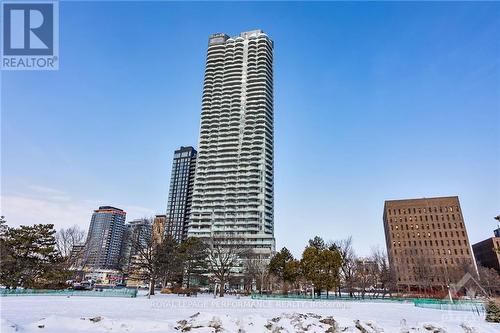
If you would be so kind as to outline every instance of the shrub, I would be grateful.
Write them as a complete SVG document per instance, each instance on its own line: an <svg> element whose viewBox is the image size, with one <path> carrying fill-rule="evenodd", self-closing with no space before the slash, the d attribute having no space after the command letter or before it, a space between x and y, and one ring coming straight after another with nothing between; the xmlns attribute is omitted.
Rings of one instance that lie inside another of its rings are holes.
<svg viewBox="0 0 500 333"><path fill-rule="evenodd" d="M172 289L170 288L162 288L160 291L161 294L170 294L172 293Z"/></svg>
<svg viewBox="0 0 500 333"><path fill-rule="evenodd" d="M496 323L500 323L500 299L491 299L487 301L486 306L486 321Z"/></svg>

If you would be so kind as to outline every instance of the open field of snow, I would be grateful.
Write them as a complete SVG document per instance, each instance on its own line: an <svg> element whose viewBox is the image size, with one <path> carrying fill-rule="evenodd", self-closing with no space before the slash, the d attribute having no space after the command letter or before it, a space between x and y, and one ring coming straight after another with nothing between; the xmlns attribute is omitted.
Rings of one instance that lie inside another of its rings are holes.
<svg viewBox="0 0 500 333"><path fill-rule="evenodd" d="M218 332L252 333L271 332L344 332L367 333L381 332L478 333L500 332L500 324L487 324L483 318L468 312L436 310L417 308L411 303L406 304L384 303L320 301L277 301L269 300L261 301L243 297L239 299L231 296L214 299L209 296L201 296L190 298L173 295L157 295L149 299L143 296L131 298L64 297L58 296L21 296L0 298L1 312L1 332L69 333L74 332L191 332L195 333Z"/></svg>

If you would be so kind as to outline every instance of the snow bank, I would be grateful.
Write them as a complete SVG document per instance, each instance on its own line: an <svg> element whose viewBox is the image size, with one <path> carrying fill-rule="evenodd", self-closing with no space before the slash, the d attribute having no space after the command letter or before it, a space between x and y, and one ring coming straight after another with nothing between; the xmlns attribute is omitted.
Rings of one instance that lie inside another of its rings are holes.
<svg viewBox="0 0 500 333"><path fill-rule="evenodd" d="M72 298L38 296L34 297L5 297L0 299L1 313L1 333L19 332L35 333L122 332L146 333L150 332L175 333L183 332L200 333L285 333L290 332L317 333L452 333L500 333L500 324L488 324L482 318L469 313L417 308L411 304L354 302L334 303L330 302L256 301L246 298L239 299L228 297L221 299L214 299L210 297L184 298L173 295L158 295L149 300L144 297L130 299L78 297Z"/></svg>

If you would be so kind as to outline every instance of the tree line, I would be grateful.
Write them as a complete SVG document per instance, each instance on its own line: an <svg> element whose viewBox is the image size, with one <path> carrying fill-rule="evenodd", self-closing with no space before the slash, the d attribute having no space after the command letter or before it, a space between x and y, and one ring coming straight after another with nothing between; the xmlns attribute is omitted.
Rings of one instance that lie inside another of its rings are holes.
<svg viewBox="0 0 500 333"><path fill-rule="evenodd" d="M129 278L147 283L150 296L158 285L189 289L200 285L209 286L223 297L228 285L238 285L244 292L274 293L305 293L345 295L364 298L369 292L371 297L386 297L401 290L390 267L386 253L380 249L373 249L368 257L360 257L355 254L351 238L327 242L320 237L315 237L309 241L300 258L296 259L286 247L267 258L245 247L245 242L216 236L209 239L190 238L180 243L163 233L159 240L146 233L143 237L132 239L133 257L128 266L122 266L122 273ZM8 227L4 218L0 218L0 284L8 288L66 288L66 281L74 275L73 269L81 259L83 250L74 252L74 248L85 241L85 233L76 226L55 231L53 224L36 224L32 226ZM457 267L456 271L450 271L450 280L458 280L467 272L472 273L485 293L493 294L500 289L500 277L496 270L478 267L479 276L466 268ZM429 291L432 286L423 264L421 281L429 282ZM474 288L470 282L466 287Z"/></svg>
<svg viewBox="0 0 500 333"><path fill-rule="evenodd" d="M313 292L319 296L323 291L328 297L331 292L340 297L343 291L353 298L357 294L363 298L368 291L377 294L389 294L393 291L396 282L390 269L386 254L378 249L374 249L369 258L360 258L356 256L352 245L352 238L327 243L321 237L317 236L310 240L303 252L301 259L295 259L291 253L286 247L282 249L273 256L269 264L269 272L275 279L270 283L275 284L270 289L280 289L284 293L296 293Z"/></svg>
<svg viewBox="0 0 500 333"><path fill-rule="evenodd" d="M363 257L357 256L352 245L352 238L328 242L317 236L310 240L304 250L300 259L295 259L291 253L286 247L277 252L272 258L269 264L270 277L268 290L272 291L278 289L283 293L309 293L313 291L318 296L325 292L327 298L332 291L337 296L343 296L365 298L368 294L373 298L406 294L425 295L431 297L440 297L447 296L449 285L453 293L464 292L473 297L479 292L484 296L498 295L500 291L500 275L495 269L478 266L477 270L471 265L456 265L448 268L447 275L448 285L437 287L432 278L434 278L426 261L417 258L417 277L421 283L420 286L411 288L398 283L395 272L391 269L386 252L378 248L374 248L369 256ZM461 280L465 277L469 277L467 281Z"/></svg>

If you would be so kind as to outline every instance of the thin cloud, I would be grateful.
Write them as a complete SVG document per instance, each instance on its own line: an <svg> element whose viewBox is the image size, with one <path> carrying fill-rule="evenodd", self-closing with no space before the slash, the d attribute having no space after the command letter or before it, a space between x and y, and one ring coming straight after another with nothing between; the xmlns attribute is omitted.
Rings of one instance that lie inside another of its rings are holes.
<svg viewBox="0 0 500 333"><path fill-rule="evenodd" d="M48 187L39 185L29 185L28 188L36 192L48 194L67 194L64 191Z"/></svg>
<svg viewBox="0 0 500 333"><path fill-rule="evenodd" d="M42 197L50 200L51 201L70 201L71 199L70 195L66 192L61 190L45 186L32 184L28 186L30 193L29 197Z"/></svg>
<svg viewBox="0 0 500 333"><path fill-rule="evenodd" d="M104 201L90 200L81 200L71 199L71 197L63 192L47 188L40 188L47 192L55 195L47 195L42 197L34 195L4 195L0 196L1 210L0 214L6 216L9 226L32 225L36 223L49 223L54 224L56 229L65 228L78 224L84 231L88 228L93 211L103 205L113 205L119 208L124 209L127 213L127 220L131 220L135 218L149 217L155 214L155 210L145 207L134 205L111 204Z"/></svg>
<svg viewBox="0 0 500 333"><path fill-rule="evenodd" d="M1 214L7 217L7 222L10 226L31 225L37 223L53 223L57 229L71 226L77 224L84 228L88 227L88 225L92 211L90 207L82 203L72 201L51 198L37 198L24 196L10 195L0 197L2 208Z"/></svg>

